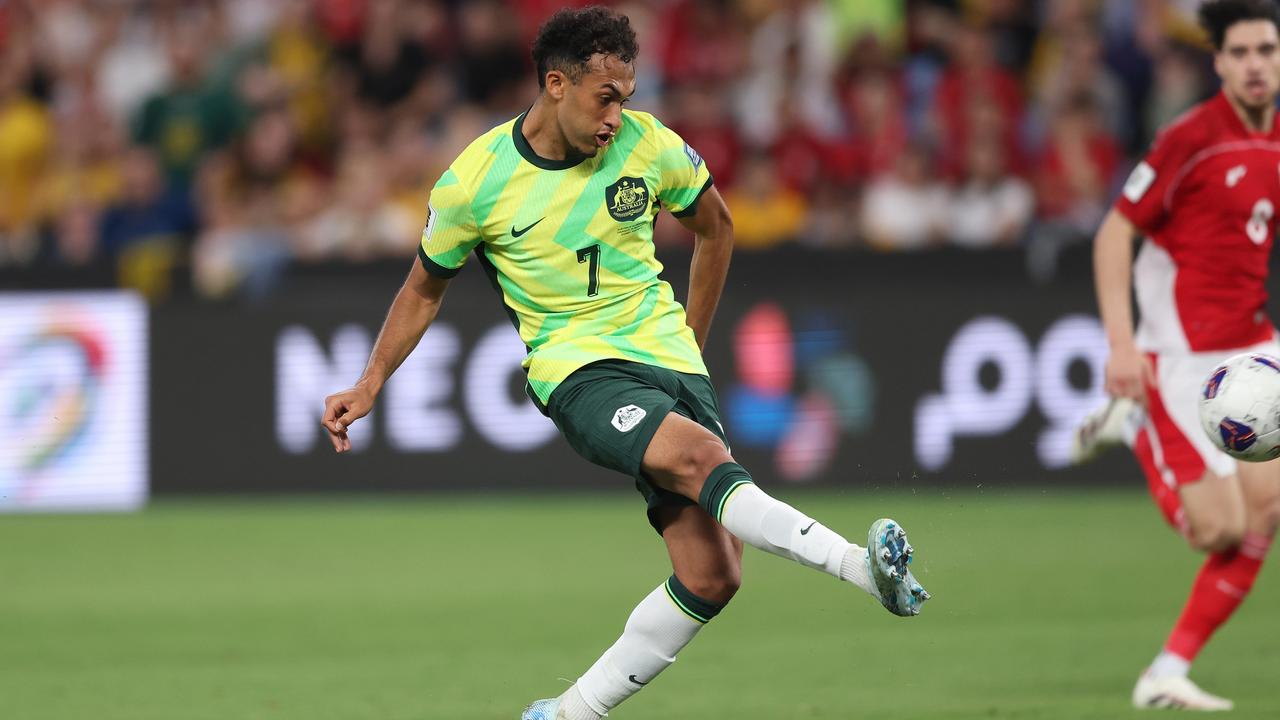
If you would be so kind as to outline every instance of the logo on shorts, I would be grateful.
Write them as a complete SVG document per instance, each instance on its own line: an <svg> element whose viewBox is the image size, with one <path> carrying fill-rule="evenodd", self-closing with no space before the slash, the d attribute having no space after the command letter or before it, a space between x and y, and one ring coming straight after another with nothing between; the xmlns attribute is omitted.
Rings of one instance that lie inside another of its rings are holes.
<svg viewBox="0 0 1280 720"><path fill-rule="evenodd" d="M615 413L611 423L619 432L626 433L633 429L645 418L647 414L645 410L635 405L628 405L618 409Z"/></svg>
<svg viewBox="0 0 1280 720"><path fill-rule="evenodd" d="M605 190L607 210L614 219L620 222L625 222L637 218L647 209L649 201L649 193L643 180L635 177L623 177Z"/></svg>

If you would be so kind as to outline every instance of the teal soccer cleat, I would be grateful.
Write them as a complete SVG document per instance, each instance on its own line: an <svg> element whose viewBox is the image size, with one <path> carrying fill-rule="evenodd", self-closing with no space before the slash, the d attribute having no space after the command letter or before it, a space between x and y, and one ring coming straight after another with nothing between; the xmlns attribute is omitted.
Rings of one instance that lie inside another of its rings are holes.
<svg viewBox="0 0 1280 720"><path fill-rule="evenodd" d="M558 713L560 702L559 698L551 698L538 700L534 702L524 710L521 716L521 720L556 720L560 717Z"/></svg>
<svg viewBox="0 0 1280 720"><path fill-rule="evenodd" d="M922 604L931 597L914 577L908 568L913 552L912 546L908 543L905 530L892 519L882 518L873 523L868 533L867 551L872 580L879 593L881 604L893 614L906 617L919 614Z"/></svg>

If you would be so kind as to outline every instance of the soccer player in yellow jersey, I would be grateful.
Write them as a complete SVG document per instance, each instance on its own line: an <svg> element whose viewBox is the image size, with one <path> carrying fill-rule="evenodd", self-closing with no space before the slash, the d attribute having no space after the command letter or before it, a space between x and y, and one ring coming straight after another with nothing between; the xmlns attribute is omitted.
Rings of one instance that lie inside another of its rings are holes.
<svg viewBox="0 0 1280 720"><path fill-rule="evenodd" d="M351 388L326 398L323 422L338 453L350 449L346 428L369 412L385 381L413 349L438 312L449 281L473 252L497 289L527 349L527 394L556 424L572 447L591 462L630 475L648 503L648 518L667 546L674 572L638 604L617 641L561 696L532 703L522 720L597 720L654 679L737 592L743 543L820 570L863 589L896 615L915 616L928 596L906 567L913 552L902 529L890 519L876 520L868 534L868 547L861 547L759 489L730 453L701 353L728 269L732 246L732 221L701 156L649 114L622 109L635 89L636 38L627 18L602 7L559 11L541 27L532 49L542 93L525 113L481 136L462 152L434 186L418 258L392 305L362 378ZM674 300L671 287L661 279L652 241L653 220L664 207L696 235L687 311Z"/></svg>

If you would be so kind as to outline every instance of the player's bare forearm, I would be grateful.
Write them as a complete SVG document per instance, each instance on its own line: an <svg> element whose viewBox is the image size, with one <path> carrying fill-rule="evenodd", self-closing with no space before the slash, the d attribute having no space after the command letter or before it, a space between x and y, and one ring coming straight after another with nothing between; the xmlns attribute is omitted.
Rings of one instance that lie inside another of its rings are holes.
<svg viewBox="0 0 1280 720"><path fill-rule="evenodd" d="M410 273L393 301L375 343L368 363L357 385L367 388L373 395L377 395L386 381L412 351L436 316L444 296L449 281L431 275L424 270L420 262L415 259Z"/></svg>
<svg viewBox="0 0 1280 720"><path fill-rule="evenodd" d="M714 186L706 191L700 199L694 215L680 218L683 225L695 234L695 246L690 271L690 282L686 310L687 323L694 333L700 349L705 347L711 324L726 280L733 249L733 229L731 217L722 198Z"/></svg>
<svg viewBox="0 0 1280 720"><path fill-rule="evenodd" d="M1126 397L1144 403L1146 396L1146 386L1154 383L1154 373L1150 363L1135 345L1131 301L1132 281L1131 277L1133 241L1135 230L1133 223L1113 208L1107 215L1095 237L1094 250L1095 283L1099 308L1110 349L1105 371L1105 390L1114 397Z"/></svg>
<svg viewBox="0 0 1280 720"><path fill-rule="evenodd" d="M352 446L347 434L347 427L370 412L376 398L385 382L413 349L436 316L449 281L429 275L415 257L411 272L393 302L376 341L367 366L359 380L350 388L327 397L321 423L328 433L335 450L340 453L349 451Z"/></svg>
<svg viewBox="0 0 1280 720"><path fill-rule="evenodd" d="M1096 293L1101 317L1111 347L1132 345L1134 341L1131 302L1131 279L1134 227L1128 219L1113 208L1105 218L1095 237L1093 255Z"/></svg>

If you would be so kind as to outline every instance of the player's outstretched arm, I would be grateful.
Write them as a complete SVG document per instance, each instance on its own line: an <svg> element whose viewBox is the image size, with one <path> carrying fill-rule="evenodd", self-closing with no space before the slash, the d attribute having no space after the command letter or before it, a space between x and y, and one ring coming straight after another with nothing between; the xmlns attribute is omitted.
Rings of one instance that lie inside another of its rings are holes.
<svg viewBox="0 0 1280 720"><path fill-rule="evenodd" d="M368 363L361 377L351 388L327 397L322 422L337 452L345 452L352 447L345 431L356 420L368 414L385 382L415 347L437 314L449 281L427 273L416 258L410 273L393 302L376 341Z"/></svg>
<svg viewBox="0 0 1280 720"><path fill-rule="evenodd" d="M699 200L694 214L678 218L680 222L695 235L694 253L691 264L690 283L686 309L687 323L693 331L700 349L704 348L712 320L725 283L733 248L733 225L728 209L716 188L712 186L705 191Z"/></svg>
<svg viewBox="0 0 1280 720"><path fill-rule="evenodd" d="M1131 279L1133 242L1136 232L1133 223L1116 209L1111 209L1094 238L1094 268L1096 292L1101 316L1110 348L1106 369L1105 390L1114 397L1126 397L1145 402L1145 383L1152 380L1151 365L1135 345L1131 301L1132 283Z"/></svg>

